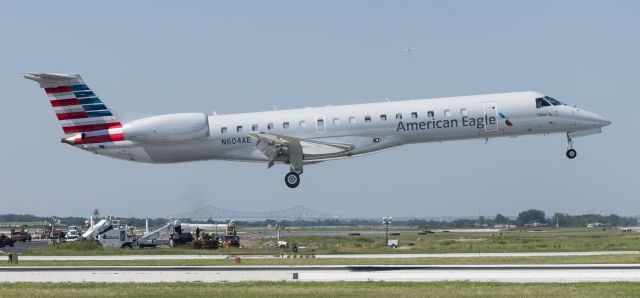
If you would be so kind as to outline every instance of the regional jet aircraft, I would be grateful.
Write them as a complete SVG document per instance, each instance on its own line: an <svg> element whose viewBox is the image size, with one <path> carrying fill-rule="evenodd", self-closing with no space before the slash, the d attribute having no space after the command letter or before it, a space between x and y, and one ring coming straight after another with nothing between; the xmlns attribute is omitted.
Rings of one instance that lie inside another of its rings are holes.
<svg viewBox="0 0 640 298"><path fill-rule="evenodd" d="M607 119L583 109L566 105L554 98L533 91L455 97L398 101L222 115L202 113L184 113L150 116L142 116L119 112L110 108L92 91L78 74L25 73L25 78L38 82L45 91L66 136L62 138L62 142L93 153L126 160L151 163L172 163L203 160L223 160L267 163L269 169L275 164L287 164L291 171L285 175L286 186L293 188L298 186L304 165L368 154L408 144L491 138L527 135L561 133L566 134L568 147L565 155L572 160L577 154L573 147L573 138L599 133L602 127L611 124Z"/></svg>

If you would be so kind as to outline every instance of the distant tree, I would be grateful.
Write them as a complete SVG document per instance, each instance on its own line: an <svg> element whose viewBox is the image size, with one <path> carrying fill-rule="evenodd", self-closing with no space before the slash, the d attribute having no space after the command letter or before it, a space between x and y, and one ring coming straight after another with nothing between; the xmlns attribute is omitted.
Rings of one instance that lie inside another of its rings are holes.
<svg viewBox="0 0 640 298"><path fill-rule="evenodd" d="M478 222L479 226L483 226L486 222L485 217L483 216L479 216Z"/></svg>
<svg viewBox="0 0 640 298"><path fill-rule="evenodd" d="M508 218L499 213L498 213L495 218L494 220L495 224L508 224L509 220Z"/></svg>
<svg viewBox="0 0 640 298"><path fill-rule="evenodd" d="M529 209L531 210L524 211L518 214L518 216L515 222L519 225L531 224L535 222L540 223L546 223L546 219L544 211L533 209Z"/></svg>

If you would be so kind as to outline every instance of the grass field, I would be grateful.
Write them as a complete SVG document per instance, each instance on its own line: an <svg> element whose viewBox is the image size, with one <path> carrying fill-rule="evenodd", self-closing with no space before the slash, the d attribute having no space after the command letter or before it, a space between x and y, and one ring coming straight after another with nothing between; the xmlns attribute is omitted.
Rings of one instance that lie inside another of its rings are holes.
<svg viewBox="0 0 640 298"><path fill-rule="evenodd" d="M18 265L25 266L244 266L267 265L475 265L498 264L637 264L637 255L606 255L602 256L576 256L544 257L484 257L462 258L434 258L382 259L369 258L365 259L244 259L238 264L233 259L223 260L148 260L104 261L100 260L78 261L20 261ZM8 266L6 262L0 262L0 266Z"/></svg>
<svg viewBox="0 0 640 298"><path fill-rule="evenodd" d="M543 283L527 284L505 283L438 282L432 283L362 282L320 282L316 283L298 282L242 282L240 283L164 283L142 284L57 284L49 283L41 284L27 283L3 284L0 296L7 297L215 297L386 297L549 297L637 297L640 292L640 283L623 282L615 283L571 283L559 284Z"/></svg>
<svg viewBox="0 0 640 298"><path fill-rule="evenodd" d="M327 236L312 235L308 236L289 236L285 232L282 238L300 247L300 254L393 253L453 253L476 252L550 252L577 251L630 250L640 250L640 234L624 232L617 229L560 228L545 228L543 229L522 229L499 232L454 232L419 235L418 230L404 231L398 236L390 236L391 239L397 239L401 242L398 250L384 247L384 235L373 235L351 236L347 234ZM277 248L269 248L268 244L275 240L270 238L244 241L242 249L198 250L187 248L125 250L121 249L106 249L99 246L77 242L44 249L35 249L30 255L109 255L132 254L277 254L283 251Z"/></svg>
<svg viewBox="0 0 640 298"><path fill-rule="evenodd" d="M470 252L509 252L580 251L613 250L638 250L640 246L640 236L636 233L626 233L616 229L591 229L583 228L573 229L559 228L561 229L548 228L539 230L527 229L488 233L478 232L457 233L453 232L419 235L415 232L405 232L398 236L390 236L391 239L398 239L402 247L393 251L384 247L384 236L376 235L350 236L346 235L332 236L297 236L287 238L291 242L303 246L305 251L313 253L377 253L381 252L414 253L447 253Z"/></svg>

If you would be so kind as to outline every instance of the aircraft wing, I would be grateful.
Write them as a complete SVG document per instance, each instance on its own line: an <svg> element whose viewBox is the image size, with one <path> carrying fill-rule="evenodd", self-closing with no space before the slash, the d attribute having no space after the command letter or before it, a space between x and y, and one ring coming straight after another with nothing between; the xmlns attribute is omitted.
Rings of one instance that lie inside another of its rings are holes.
<svg viewBox="0 0 640 298"><path fill-rule="evenodd" d="M337 143L332 143L273 134L265 133L248 133L248 135L256 141L256 146L269 160L269 168L277 161L289 162L295 168L305 160L342 156L353 149L353 145Z"/></svg>

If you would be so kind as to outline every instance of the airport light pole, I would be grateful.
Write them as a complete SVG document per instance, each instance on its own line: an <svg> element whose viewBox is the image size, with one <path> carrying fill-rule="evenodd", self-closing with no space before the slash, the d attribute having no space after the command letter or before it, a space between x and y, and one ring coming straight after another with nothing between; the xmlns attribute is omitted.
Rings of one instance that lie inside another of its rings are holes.
<svg viewBox="0 0 640 298"><path fill-rule="evenodd" d="M391 223L392 217L383 217L383 219L382 223L385 224L386 228L385 235L385 247L389 246L388 245L388 234L389 226L392 222Z"/></svg>

